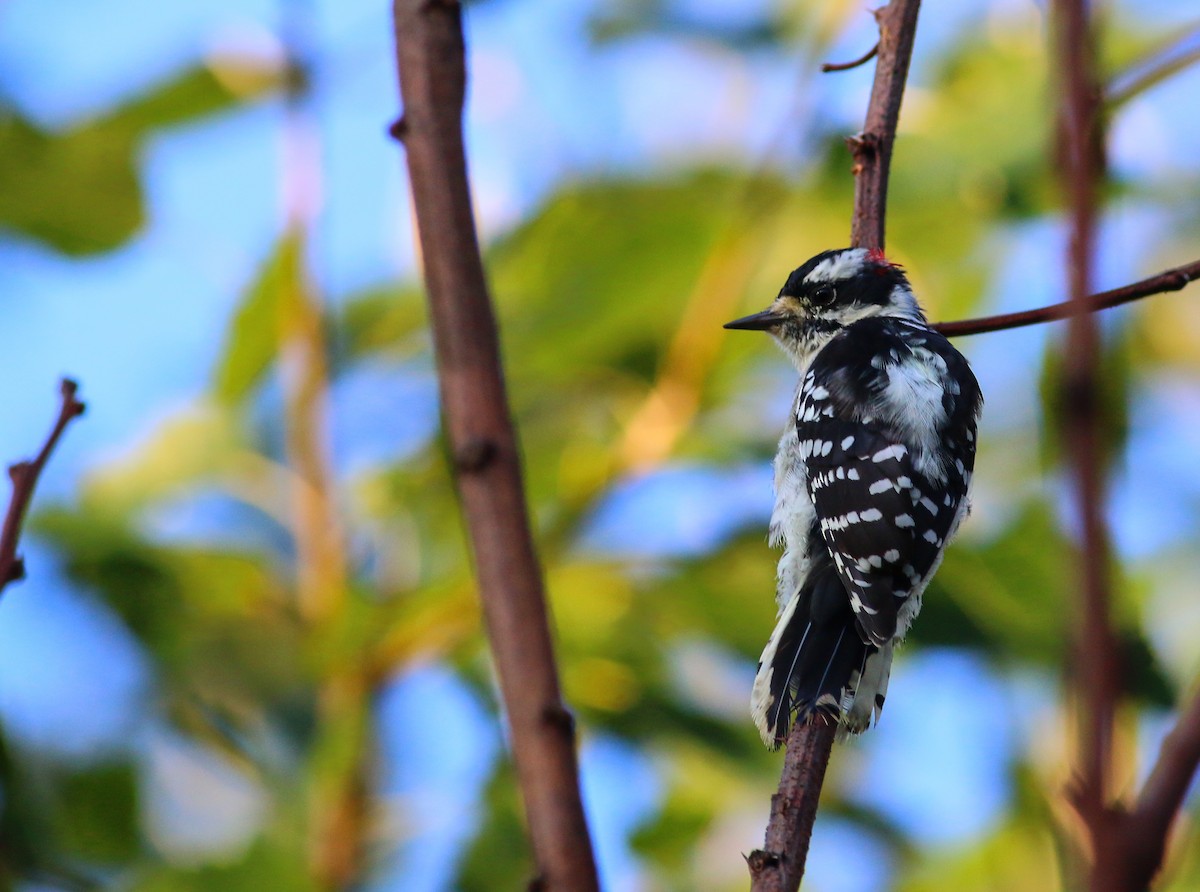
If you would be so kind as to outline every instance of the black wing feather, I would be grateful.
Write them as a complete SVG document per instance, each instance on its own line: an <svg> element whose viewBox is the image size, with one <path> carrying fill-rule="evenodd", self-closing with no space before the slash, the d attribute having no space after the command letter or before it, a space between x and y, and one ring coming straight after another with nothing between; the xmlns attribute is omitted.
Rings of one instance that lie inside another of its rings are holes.
<svg viewBox="0 0 1200 892"><path fill-rule="evenodd" d="M975 423L980 403L979 389L965 361L941 335L892 319L876 317L853 324L826 346L814 360L803 383L796 421L802 454L807 453L808 490L816 508L820 531L852 605L863 642L881 645L896 635L898 610L916 586L923 585L934 568L966 495L973 466ZM940 435L943 478L935 480L917 470L916 444L907 439L885 404L890 375L919 348L938 354L946 365L948 382L942 400L945 419Z"/></svg>

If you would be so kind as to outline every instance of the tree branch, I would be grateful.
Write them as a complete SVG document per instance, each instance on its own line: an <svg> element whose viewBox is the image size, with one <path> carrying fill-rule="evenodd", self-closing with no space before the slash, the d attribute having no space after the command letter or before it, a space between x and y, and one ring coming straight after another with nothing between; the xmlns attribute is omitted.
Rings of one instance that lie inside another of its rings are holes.
<svg viewBox="0 0 1200 892"><path fill-rule="evenodd" d="M755 850L747 859L752 881L751 892L796 892L802 880L820 795L836 732L836 723L819 718L813 723L794 723L788 739L784 767L778 791L771 799L771 812L765 836L764 849Z"/></svg>
<svg viewBox="0 0 1200 892"><path fill-rule="evenodd" d="M25 571L23 559L16 553L24 520L38 480L51 454L69 423L84 413L86 404L76 399L78 384L70 379L63 379L60 385L61 402L58 417L40 451L34 459L15 463L8 468L12 486L12 493L0 535L0 590L13 582L24 578Z"/></svg>
<svg viewBox="0 0 1200 892"><path fill-rule="evenodd" d="M915 36L920 0L893 0L887 6L875 12L880 34L875 76L863 132L848 140L854 161L853 170L857 178L851 233L851 245L881 249L885 248L885 224L888 177L897 124Z"/></svg>
<svg viewBox="0 0 1200 892"><path fill-rule="evenodd" d="M1071 300L1037 309L934 325L946 336L963 336L1064 319L1070 320L1061 392L1064 409L1064 437L1071 460L1082 535L1078 628L1074 649L1072 680L1079 706L1079 769L1067 792L1086 828L1090 852L1089 887L1093 892L1139 892L1146 890L1164 861L1170 829L1200 764L1200 693L1196 693L1163 744L1157 760L1131 811L1112 801L1113 770L1112 741L1116 707L1121 692L1119 649L1110 616L1109 539L1102 512L1103 490L1097 370L1099 342L1094 312L1152 295L1181 289L1200 276L1200 261L1195 261L1113 290L1089 295L1098 186L1103 174L1101 94L1096 77L1086 0L1058 0L1055 10L1056 44L1062 67L1064 185L1068 198L1071 235L1067 257ZM1164 63L1153 70L1157 78L1174 69Z"/></svg>
<svg viewBox="0 0 1200 892"><path fill-rule="evenodd" d="M1164 740L1158 757L1127 820L1127 890L1147 888L1163 861L1170 829L1200 764L1200 692L1196 692L1188 707Z"/></svg>
<svg viewBox="0 0 1200 892"><path fill-rule="evenodd" d="M887 184L892 150L915 34L920 0L894 0L875 13L880 32L875 77L862 134L847 141L853 154L856 185L851 234L852 246L882 249L884 244ZM765 836L764 849L753 852L748 858L753 892L797 892L806 866L809 843L837 725L820 721L814 723L795 723L790 731L779 791L772 799L772 810Z"/></svg>
<svg viewBox="0 0 1200 892"><path fill-rule="evenodd" d="M843 63L823 63L820 70L824 73L839 72L853 69L863 65L872 59L879 53L880 45L878 41L871 49L861 56L851 61Z"/></svg>
<svg viewBox="0 0 1200 892"><path fill-rule="evenodd" d="M1124 837L1119 813L1110 805L1113 786L1113 740L1116 706L1121 693L1119 649L1111 618L1110 542L1103 514L1104 488L1101 436L1102 404L1098 374L1099 332L1088 302L1095 243L1097 193L1103 174L1101 100L1087 0L1056 0L1053 9L1055 55L1060 65L1063 183L1066 194L1070 234L1066 257L1071 304L1060 393L1063 432L1082 540L1078 558L1080 572L1070 682L1075 694L1077 712L1077 774L1072 785L1074 802L1087 830L1090 845L1089 888L1094 892L1116 892L1128 888L1124 880Z"/></svg>
<svg viewBox="0 0 1200 892"><path fill-rule="evenodd" d="M1156 294L1180 290L1200 277L1200 259L1122 287L1098 293L1085 298L1084 309L1089 313L1113 307ZM1067 301L1040 308L957 321L936 323L932 326L947 337L964 336L1009 329L1068 318L1079 306L1073 301Z"/></svg>
<svg viewBox="0 0 1200 892"><path fill-rule="evenodd" d="M1200 47L1187 48L1187 44L1200 36L1200 24L1193 23L1162 43L1143 58L1128 66L1126 70L1111 78L1105 92L1105 101L1110 110L1119 106L1200 61Z"/></svg>
<svg viewBox="0 0 1200 892"><path fill-rule="evenodd" d="M537 887L548 892L589 892L599 889L592 848L580 798L573 720L561 701L541 574L529 526L516 438L504 386L495 322L474 226L461 124L466 79L460 4L451 0L394 0L397 61L405 113L392 130L404 140L424 264L444 420L475 563L484 614L511 731L512 747L538 870Z"/></svg>

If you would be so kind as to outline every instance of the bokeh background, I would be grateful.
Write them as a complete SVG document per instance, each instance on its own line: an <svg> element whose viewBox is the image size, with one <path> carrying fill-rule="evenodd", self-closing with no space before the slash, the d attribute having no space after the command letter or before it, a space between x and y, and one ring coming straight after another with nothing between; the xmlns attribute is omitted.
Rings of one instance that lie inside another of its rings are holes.
<svg viewBox="0 0 1200 892"><path fill-rule="evenodd" d="M43 479L25 548L29 577L0 599L0 886L24 890L328 889L485 890L525 888L531 868L443 446L401 150L384 135L398 111L388 4L346 0L6 0L0 11L0 457L32 454L53 414L58 376L78 377L90 411L71 429ZM794 373L764 337L722 332L720 323L767 304L792 266L847 239L852 183L842 139L860 127L873 69L820 76L819 62L857 57L876 40L866 3L802 0L482 0L468 5L470 162L569 701L580 719L583 782L606 889L622 891L744 889L743 854L758 845L781 760L760 745L746 709L755 660L774 621L769 459L788 409ZM1062 670L1072 617L1072 532L1052 423L1059 325L963 339L986 395L974 513L945 562L896 669L880 726L835 752L805 883L814 892L1070 889L1075 826L1061 796L1072 748ZM1065 295L1045 7L1028 0L929 0L924 5L893 172L888 243L936 320L1041 305ZM1121 784L1140 779L1200 666L1200 303L1192 290L1104 314L1111 523L1119 561L1117 607L1131 698L1119 717ZM1195 10L1173 0L1098 3L1113 104L1097 286L1108 288L1197 257L1200 241L1200 45ZM1200 888L1194 802L1182 819L1163 889ZM1138 77L1165 57L1181 61L1168 77Z"/></svg>

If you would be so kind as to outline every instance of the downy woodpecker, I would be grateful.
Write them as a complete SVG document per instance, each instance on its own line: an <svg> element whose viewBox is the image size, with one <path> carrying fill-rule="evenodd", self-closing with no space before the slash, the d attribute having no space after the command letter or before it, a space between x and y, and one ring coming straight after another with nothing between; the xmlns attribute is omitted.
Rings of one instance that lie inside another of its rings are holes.
<svg viewBox="0 0 1200 892"><path fill-rule="evenodd" d="M751 700L752 715L766 744L773 749L786 739L790 724L819 714L851 734L865 730L883 707L894 649L920 609L922 594L942 559L944 549L967 513L982 396L966 359L941 335L930 328L902 269L874 250L842 249L820 253L794 271L768 309L726 324L725 328L767 331L773 335L798 369L801 378L774 464L775 503L770 525L771 545L785 548L778 565L778 622L761 656Z"/></svg>

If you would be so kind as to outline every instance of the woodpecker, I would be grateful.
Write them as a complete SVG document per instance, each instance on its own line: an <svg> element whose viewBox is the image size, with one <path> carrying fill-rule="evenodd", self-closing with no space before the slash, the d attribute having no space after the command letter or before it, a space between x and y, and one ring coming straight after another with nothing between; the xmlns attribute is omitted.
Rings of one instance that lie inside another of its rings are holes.
<svg viewBox="0 0 1200 892"><path fill-rule="evenodd" d="M878 251L854 248L822 252L793 271L772 304L764 311L727 323L724 328L766 331L772 335L799 370L800 381L774 463L775 502L770 524L770 544L783 547L777 578L778 622L761 656L751 698L751 713L766 745L773 750L785 740L792 721L837 721L840 734L863 732L883 709L894 650L920 609L922 595L967 512L982 394L966 359L927 322L903 270Z"/></svg>

